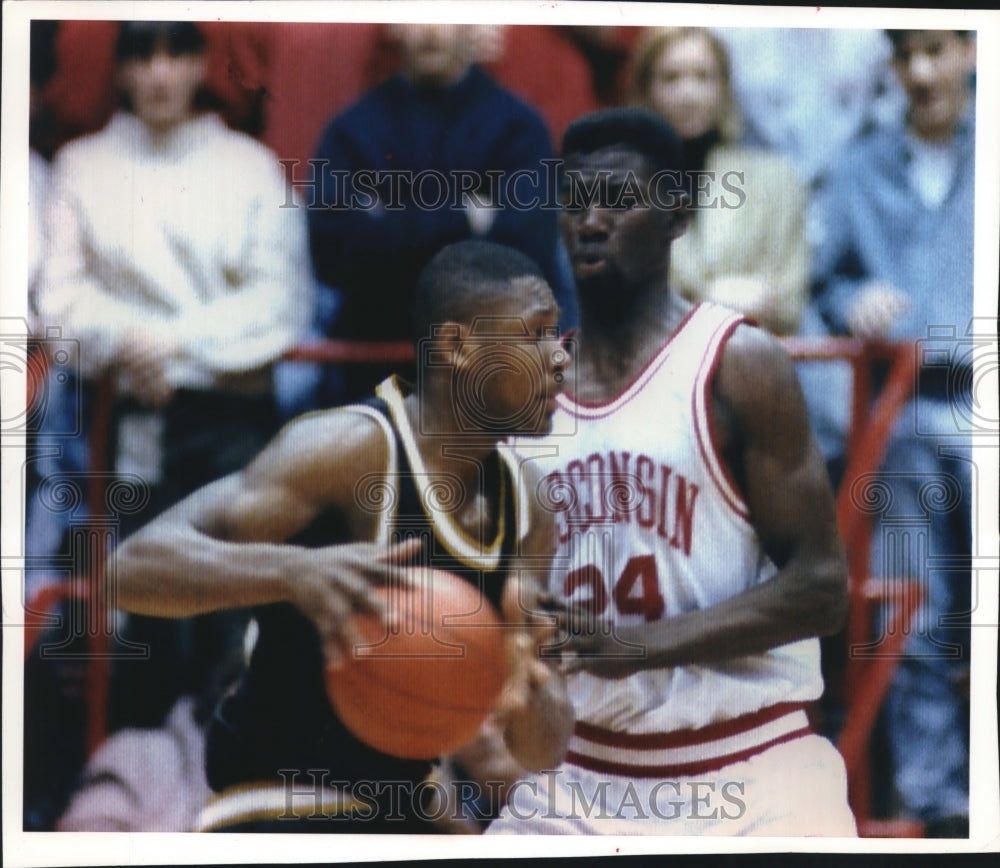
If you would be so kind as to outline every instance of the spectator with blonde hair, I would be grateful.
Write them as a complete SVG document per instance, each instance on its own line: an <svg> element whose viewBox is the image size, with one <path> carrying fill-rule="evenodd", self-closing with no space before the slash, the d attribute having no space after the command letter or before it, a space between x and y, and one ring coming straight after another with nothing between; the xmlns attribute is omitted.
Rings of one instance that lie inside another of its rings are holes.
<svg viewBox="0 0 1000 868"><path fill-rule="evenodd" d="M681 295L693 301L711 300L747 314L778 335L796 333L807 301L809 253L805 235L806 191L791 163L779 155L740 145L741 123L731 88L728 57L724 46L710 31L700 28L662 28L647 31L637 44L632 57L632 101L663 116L682 138L692 198L693 221L689 231L674 244L671 262L671 286Z"/></svg>
<svg viewBox="0 0 1000 868"><path fill-rule="evenodd" d="M808 191L795 166L787 157L765 149L742 144L743 124L732 86L729 55L723 42L708 29L675 27L648 30L637 43L632 58L632 100L660 114L674 127L683 143L692 200L691 227L672 247L670 284L678 294L692 301L715 301L751 317L776 335L828 336L817 308L810 304L810 247L807 234ZM820 447L834 482L840 477L850 382L846 364L799 362L796 368Z"/></svg>

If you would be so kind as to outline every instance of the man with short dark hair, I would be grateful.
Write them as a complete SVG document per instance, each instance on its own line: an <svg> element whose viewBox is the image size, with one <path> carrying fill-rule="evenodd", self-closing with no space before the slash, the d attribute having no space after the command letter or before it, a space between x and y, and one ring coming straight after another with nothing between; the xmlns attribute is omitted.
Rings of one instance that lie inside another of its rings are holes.
<svg viewBox="0 0 1000 868"><path fill-rule="evenodd" d="M487 832L715 835L855 835L843 763L832 744L811 731L805 708L822 693L818 638L840 629L846 612L846 570L826 471L812 436L793 365L775 338L724 307L684 301L668 284L671 244L686 228L682 146L667 122L649 112L631 108L587 115L570 126L565 137L560 226L578 286L581 324L574 337L570 386L559 398L550 436L517 444L521 458L545 478L541 490L555 516L560 543L549 590L567 606L568 641L560 647L578 722L563 766L512 787L509 806Z"/></svg>
<svg viewBox="0 0 1000 868"><path fill-rule="evenodd" d="M823 242L816 255L815 277L820 290L817 302L835 331L874 341L914 341L923 345L916 393L896 424L879 480L889 496L876 527L872 566L876 577L916 579L926 598L889 693L886 717L896 790L904 813L927 824L928 836L968 835L969 720L967 702L969 630L939 620L969 611L971 534L971 412L972 354L975 131L971 78L975 68L975 41L968 31L886 31L893 46L892 66L907 95L907 115L897 126L874 132L850 148L832 174L825 203Z"/></svg>
<svg viewBox="0 0 1000 868"><path fill-rule="evenodd" d="M390 582L406 581L405 564L423 565L458 573L476 586L511 622L507 637L513 667L496 720L513 755L528 768L539 769L558 763L573 722L558 672L537 656L535 645L551 632L535 618L538 584L555 544L550 516L535 503L535 485L498 445L508 434L536 435L548 431L562 365L555 329L559 310L538 266L520 253L492 243L470 241L447 247L431 260L416 296L415 321L420 329L420 380L416 386L390 377L369 401L307 415L290 423L248 467L197 492L130 538L116 553L109 575L123 609L161 617L181 617L238 606L252 606L259 629L247 672L235 690L223 700L208 730L207 778L220 797L206 809L203 831L434 832L433 813L420 802L421 784L432 767L431 759L400 759L371 748L339 719L326 692L325 666L340 664L360 641L350 617L359 610L387 615L373 590ZM310 786L317 788L300 811L292 805L292 792ZM486 319L492 353L483 354L478 319ZM497 352L532 361L520 366L497 364Z"/></svg>

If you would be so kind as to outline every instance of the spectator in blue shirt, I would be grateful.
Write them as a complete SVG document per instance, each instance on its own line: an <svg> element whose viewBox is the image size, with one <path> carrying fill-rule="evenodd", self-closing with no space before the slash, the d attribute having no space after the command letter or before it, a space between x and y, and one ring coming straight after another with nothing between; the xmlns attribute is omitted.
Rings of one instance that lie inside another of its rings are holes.
<svg viewBox="0 0 1000 868"><path fill-rule="evenodd" d="M975 433L968 397L973 321L974 137L972 86L976 45L970 33L950 31L888 31L893 47L892 65L907 95L907 116L897 127L879 130L856 142L833 172L824 204L823 242L815 256L820 308L834 329L868 340L913 341L923 363L913 399L897 422L879 481L885 494L874 539L874 576L915 578L922 586L927 600L917 618L888 696L886 726L894 767L894 784L902 812L925 822L928 836L968 835L968 708L967 703L968 629L946 629L942 616L960 620L969 608L971 584L971 434Z"/></svg>

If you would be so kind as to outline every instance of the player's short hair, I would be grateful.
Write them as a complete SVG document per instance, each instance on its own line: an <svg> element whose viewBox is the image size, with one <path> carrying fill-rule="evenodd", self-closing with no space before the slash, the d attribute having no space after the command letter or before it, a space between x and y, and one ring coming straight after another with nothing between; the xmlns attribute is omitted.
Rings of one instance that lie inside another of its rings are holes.
<svg viewBox="0 0 1000 868"><path fill-rule="evenodd" d="M623 107L606 109L584 115L570 124L563 137L562 154L564 159L573 154L587 154L608 147L618 147L639 153L651 163L654 172L663 171L681 173L685 168L683 144L669 123L662 117L648 109L637 107Z"/></svg>
<svg viewBox="0 0 1000 868"><path fill-rule="evenodd" d="M116 58L119 63L135 60L148 60L160 46L172 56L193 55L204 53L206 46L206 38L201 29L193 22L148 21L125 21L120 24L116 50Z"/></svg>
<svg viewBox="0 0 1000 868"><path fill-rule="evenodd" d="M478 314L485 310L510 281L524 277L535 277L545 282L545 276L538 264L530 257L508 246L480 240L468 240L454 243L443 248L428 262L419 275L414 292L411 314L413 334L416 340L431 336L432 326L449 321L468 323Z"/></svg>

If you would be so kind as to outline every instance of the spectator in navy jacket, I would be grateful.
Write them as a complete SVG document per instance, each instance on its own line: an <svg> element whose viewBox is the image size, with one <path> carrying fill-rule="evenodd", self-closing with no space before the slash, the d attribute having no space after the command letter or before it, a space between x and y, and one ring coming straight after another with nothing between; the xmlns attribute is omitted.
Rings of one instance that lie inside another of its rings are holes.
<svg viewBox="0 0 1000 868"><path fill-rule="evenodd" d="M336 306L328 304L319 326L329 335L364 340L408 338L410 299L417 274L436 251L446 244L477 236L513 246L538 261L555 291L567 324L572 315L571 279L562 264L553 197L554 152L546 126L536 111L499 86L474 64L476 45L473 29L463 25L394 25L402 56L401 73L373 89L332 121L320 140L314 165L316 183L298 186L308 205L313 263L319 282L335 291ZM345 370L343 392L323 391L320 403L351 399L367 392L387 371L367 367Z"/></svg>

